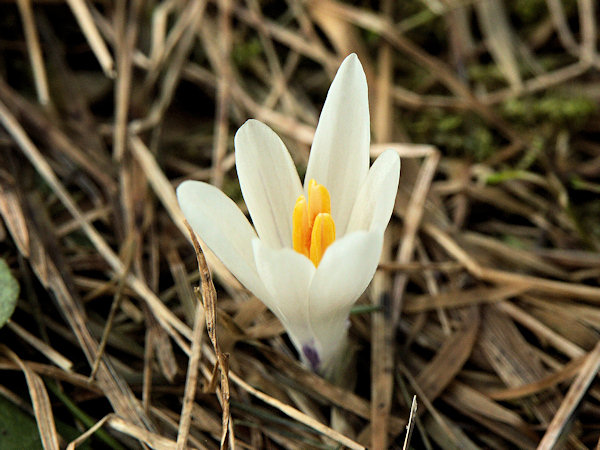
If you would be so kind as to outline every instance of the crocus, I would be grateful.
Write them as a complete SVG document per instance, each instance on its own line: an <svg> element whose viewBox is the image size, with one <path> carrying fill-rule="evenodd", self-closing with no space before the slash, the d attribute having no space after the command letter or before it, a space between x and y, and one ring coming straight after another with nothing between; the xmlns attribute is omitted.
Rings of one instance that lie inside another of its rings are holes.
<svg viewBox="0 0 600 450"><path fill-rule="evenodd" d="M370 125L366 77L357 56L352 53L341 65L329 90L314 137L305 178L302 185L291 157L281 139L266 124L250 119L237 131L234 142L237 173L242 192L253 226L234 202L213 185L187 180L177 188L178 200L184 214L194 231L248 290L261 299L282 323L305 365L322 374L332 373L346 345L350 309L369 284L377 268L383 244L383 235L391 215L398 186L400 163L397 153L389 150L381 154L369 170Z"/></svg>

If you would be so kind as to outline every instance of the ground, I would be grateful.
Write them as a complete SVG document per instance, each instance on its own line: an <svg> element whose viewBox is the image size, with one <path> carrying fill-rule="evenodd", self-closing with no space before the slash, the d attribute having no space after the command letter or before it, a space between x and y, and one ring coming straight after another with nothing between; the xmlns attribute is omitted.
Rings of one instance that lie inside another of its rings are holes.
<svg viewBox="0 0 600 450"><path fill-rule="evenodd" d="M516 2L511 0L382 2L225 0L98 2L6 0L0 3L0 324L1 411L0 448L57 448L75 440L90 448L219 448L404 448L591 448L599 446L600 387L595 376L600 366L600 189L598 11L593 0ZM280 322L207 251L201 274L173 191L185 178L207 181L222 189L244 209L233 157L233 134L249 118L261 119L282 136L301 174L305 171L313 134L330 82L344 56L356 52L369 80L373 157L390 147L403 158L400 186L378 273L351 313L351 344L345 376L334 384L302 367ZM410 415L413 395L418 408Z"/></svg>

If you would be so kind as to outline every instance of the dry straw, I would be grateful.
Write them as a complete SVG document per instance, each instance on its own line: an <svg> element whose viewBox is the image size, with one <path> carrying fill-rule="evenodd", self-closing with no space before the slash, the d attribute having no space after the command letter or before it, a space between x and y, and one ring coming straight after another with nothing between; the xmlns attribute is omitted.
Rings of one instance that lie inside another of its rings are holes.
<svg viewBox="0 0 600 450"><path fill-rule="evenodd" d="M75 448L85 442L161 448L507 448L598 448L600 293L598 210L600 151L597 144L597 5L591 0L580 0L567 9L562 2L515 2L487 0L476 2L362 2L360 8L337 0L270 2L222 0L104 2L0 1L0 68L0 254L22 285L18 308L2 334L0 396L20 407L38 427L42 446ZM243 210L232 154L233 131L250 117L265 122L283 137L298 168L305 168L324 94L341 60L352 51L358 53L368 79L372 120L372 159L391 147L403 159L400 187L377 275L351 316L351 339L356 357L342 383L334 384L301 367L280 323L208 252L195 245L197 260L173 189L187 177L210 182L229 192ZM88 430L75 437L63 436L57 420Z"/></svg>

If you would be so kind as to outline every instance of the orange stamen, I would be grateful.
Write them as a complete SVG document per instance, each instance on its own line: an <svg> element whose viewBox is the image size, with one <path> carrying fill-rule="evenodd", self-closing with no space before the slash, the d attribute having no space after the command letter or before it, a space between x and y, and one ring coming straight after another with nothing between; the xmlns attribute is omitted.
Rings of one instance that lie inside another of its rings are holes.
<svg viewBox="0 0 600 450"><path fill-rule="evenodd" d="M316 268L318 266L327 248L335 239L335 224L330 214L326 213L319 213L316 218L312 229L310 249L310 258Z"/></svg>
<svg viewBox="0 0 600 450"><path fill-rule="evenodd" d="M335 240L335 225L331 216L330 197L329 193L325 187L316 183L317 181L310 179L308 189L308 202L304 195L299 196L296 202L293 213L293 246L294 250L310 258L314 265L317 267L328 246Z"/></svg>
<svg viewBox="0 0 600 450"><path fill-rule="evenodd" d="M328 190L322 185L317 184L314 179L311 179L309 183L308 193L309 219L310 223L313 224L317 215L321 213L331 213L330 202L330 196Z"/></svg>
<svg viewBox="0 0 600 450"><path fill-rule="evenodd" d="M309 256L310 242L310 227L307 203L305 199L304 195L300 195L296 202L293 213L293 246L294 250L308 257Z"/></svg>

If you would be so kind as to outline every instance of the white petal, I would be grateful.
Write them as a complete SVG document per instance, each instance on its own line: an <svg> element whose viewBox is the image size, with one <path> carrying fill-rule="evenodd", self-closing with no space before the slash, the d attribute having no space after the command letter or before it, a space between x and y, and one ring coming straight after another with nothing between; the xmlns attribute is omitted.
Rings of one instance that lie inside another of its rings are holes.
<svg viewBox="0 0 600 450"><path fill-rule="evenodd" d="M394 205L398 188L400 169L400 160L398 154L392 150L387 150L379 156L372 166L355 202L346 232L349 233L360 230L377 230L383 233L390 219Z"/></svg>
<svg viewBox="0 0 600 450"><path fill-rule="evenodd" d="M277 249L270 248L260 240L255 239L253 243L256 266L259 274L270 295L263 301L280 320L283 324L291 339L301 355L303 346L310 342L314 336L310 326L308 311L309 288L316 269L309 259L289 248Z"/></svg>
<svg viewBox="0 0 600 450"><path fill-rule="evenodd" d="M288 151L279 137L266 125L256 120L248 120L237 132L235 138L235 146L236 166L242 193L258 235L268 245L274 248L287 247L292 247L292 214L296 200L302 193L302 188L296 169Z"/></svg>
<svg viewBox="0 0 600 450"><path fill-rule="evenodd" d="M233 201L215 187L206 183L195 181L185 181L177 189L177 196L179 204L187 220L192 228L239 281L259 298L265 295L265 290L256 270L252 245L252 240L256 238L256 233L244 215Z"/></svg>
<svg viewBox="0 0 600 450"><path fill-rule="evenodd" d="M332 215L336 225L337 236L343 236L355 199L368 171L369 161L370 125L368 101L368 89L365 75L357 56L351 53L342 63L331 85L319 120L311 150L304 184L306 189L310 178L323 185L330 191Z"/></svg>
<svg viewBox="0 0 600 450"><path fill-rule="evenodd" d="M338 241L334 242L326 251L316 271L310 288L309 301L309 310L311 325L318 342L323 361L333 358L340 345L344 341L348 324L349 311L354 303L367 287L373 277L379 261L383 242L383 233L375 231L371 232L359 231L347 235Z"/></svg>

